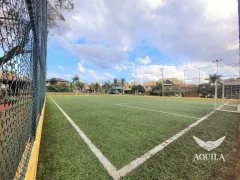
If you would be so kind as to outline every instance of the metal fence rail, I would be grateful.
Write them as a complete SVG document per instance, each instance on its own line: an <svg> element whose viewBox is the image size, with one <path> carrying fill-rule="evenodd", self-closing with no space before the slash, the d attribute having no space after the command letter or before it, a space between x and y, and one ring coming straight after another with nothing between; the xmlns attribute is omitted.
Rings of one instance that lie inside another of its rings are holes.
<svg viewBox="0 0 240 180"><path fill-rule="evenodd" d="M0 179L9 180L14 178L23 178L27 165L28 157L35 138L36 129L43 105L44 101L45 93L46 65L47 22L47 4L46 0L0 0Z"/></svg>

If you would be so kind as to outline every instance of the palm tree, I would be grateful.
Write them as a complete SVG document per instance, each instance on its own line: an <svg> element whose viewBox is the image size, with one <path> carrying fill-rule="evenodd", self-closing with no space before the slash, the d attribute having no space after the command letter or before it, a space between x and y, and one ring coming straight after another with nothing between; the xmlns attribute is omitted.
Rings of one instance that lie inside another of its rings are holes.
<svg viewBox="0 0 240 180"><path fill-rule="evenodd" d="M221 76L222 75L212 74L214 75L209 75L209 83L213 85L214 85L217 80L220 80Z"/></svg>
<svg viewBox="0 0 240 180"><path fill-rule="evenodd" d="M106 81L103 86L104 89L107 90L107 94L110 88L111 88L111 84L110 81Z"/></svg>
<svg viewBox="0 0 240 180"><path fill-rule="evenodd" d="M125 78L121 78L120 82L121 81L122 90L122 94L123 96L124 89L123 88L126 82Z"/></svg>
<svg viewBox="0 0 240 180"><path fill-rule="evenodd" d="M118 83L118 79L116 78L114 78L113 82L115 90L117 93L116 87Z"/></svg>
<svg viewBox="0 0 240 180"><path fill-rule="evenodd" d="M79 76L77 74L72 78L73 82L73 83L77 81L79 81Z"/></svg>

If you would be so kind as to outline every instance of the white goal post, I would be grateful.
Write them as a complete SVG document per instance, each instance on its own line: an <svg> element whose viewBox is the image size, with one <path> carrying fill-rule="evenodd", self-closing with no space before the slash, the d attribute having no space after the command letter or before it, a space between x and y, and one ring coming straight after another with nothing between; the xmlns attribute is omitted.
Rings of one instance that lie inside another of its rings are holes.
<svg viewBox="0 0 240 180"><path fill-rule="evenodd" d="M240 113L240 78L235 78L237 79L231 78L233 79L221 80L217 80L215 84L215 110L222 111L231 112Z"/></svg>

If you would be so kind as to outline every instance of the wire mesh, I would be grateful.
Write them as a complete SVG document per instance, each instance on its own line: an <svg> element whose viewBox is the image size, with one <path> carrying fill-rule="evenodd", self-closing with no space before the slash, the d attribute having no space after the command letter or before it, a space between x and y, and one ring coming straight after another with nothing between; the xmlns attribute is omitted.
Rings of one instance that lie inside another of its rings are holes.
<svg viewBox="0 0 240 180"><path fill-rule="evenodd" d="M18 179L23 178L27 165L32 144L35 138L36 133L36 129L43 105L44 101L45 93L46 63L47 24L47 4L46 0L0 0L0 97L0 179L8 180L13 178Z"/></svg>
<svg viewBox="0 0 240 180"><path fill-rule="evenodd" d="M217 84L217 88L215 88L216 94L217 94L216 101L216 106L217 110L229 112L236 112L240 113L240 79L228 78L226 79L221 81Z"/></svg>

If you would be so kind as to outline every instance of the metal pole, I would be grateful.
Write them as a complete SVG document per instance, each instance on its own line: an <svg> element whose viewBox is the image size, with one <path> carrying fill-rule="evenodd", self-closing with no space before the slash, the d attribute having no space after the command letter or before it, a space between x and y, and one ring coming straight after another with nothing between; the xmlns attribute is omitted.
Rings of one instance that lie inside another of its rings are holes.
<svg viewBox="0 0 240 180"><path fill-rule="evenodd" d="M199 98L200 96L200 67L199 69Z"/></svg>
<svg viewBox="0 0 240 180"><path fill-rule="evenodd" d="M225 92L224 91L225 87L223 83L222 88L222 106L224 103L225 97L224 96Z"/></svg>
<svg viewBox="0 0 240 180"><path fill-rule="evenodd" d="M238 41L239 45L239 78L240 76L240 0L238 0L238 25L239 35L238 33L239 37L239 43Z"/></svg>
<svg viewBox="0 0 240 180"><path fill-rule="evenodd" d="M164 96L164 85L163 74L163 70L165 69L161 68L162 76L162 96Z"/></svg>
<svg viewBox="0 0 240 180"><path fill-rule="evenodd" d="M161 96L160 89L160 78L158 82L159 84L158 83L159 88L159 96Z"/></svg>
<svg viewBox="0 0 240 180"><path fill-rule="evenodd" d="M216 80L215 85L215 110L217 110L217 86L218 82L217 81L219 80Z"/></svg>
<svg viewBox="0 0 240 180"><path fill-rule="evenodd" d="M218 64L221 60L222 62L222 59L218 59L214 60L211 62L216 63L217 69L216 75L218 75Z"/></svg>
<svg viewBox="0 0 240 180"><path fill-rule="evenodd" d="M183 89L184 87L183 92L185 98L185 71L187 70L184 70L184 85Z"/></svg>

